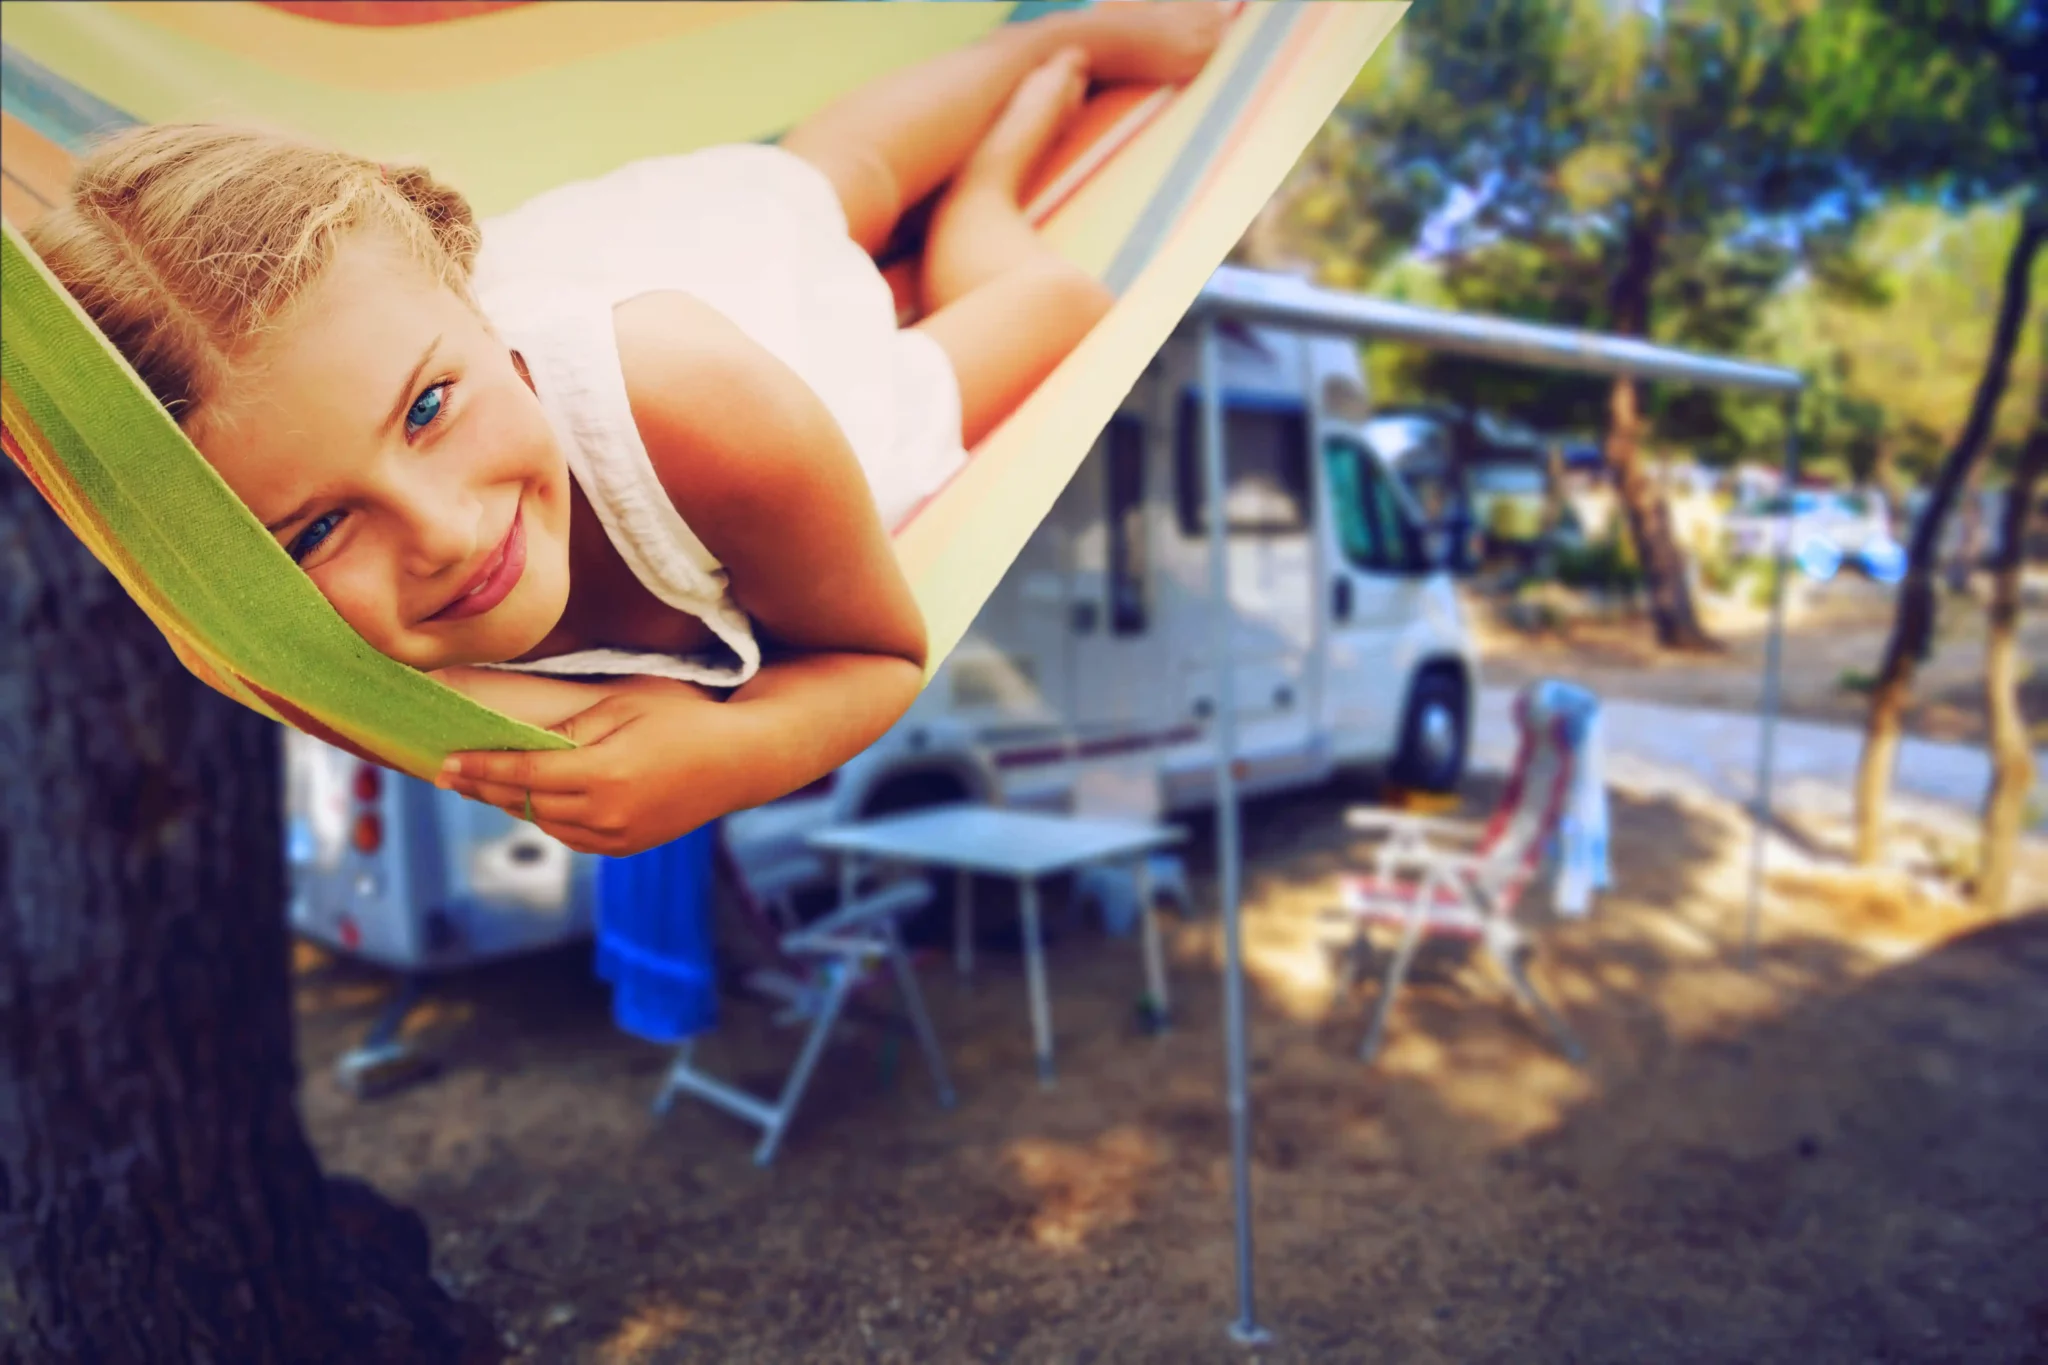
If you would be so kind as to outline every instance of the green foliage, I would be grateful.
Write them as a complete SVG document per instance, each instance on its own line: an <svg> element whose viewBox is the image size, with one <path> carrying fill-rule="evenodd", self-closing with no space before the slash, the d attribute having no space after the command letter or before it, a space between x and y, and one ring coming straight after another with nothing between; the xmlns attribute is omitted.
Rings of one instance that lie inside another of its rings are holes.
<svg viewBox="0 0 2048 1365"><path fill-rule="evenodd" d="M1847 230L1809 213L1824 200L1856 210L1855 184L1834 135L1809 105L1798 33L1815 5L1808 0L1669 0L1659 9L1594 0L1435 0L1411 9L1311 151L1288 227L1327 283L1385 282L1394 262L1408 287L1454 307L1637 334L1701 349L1742 347L1766 298L1801 264L1831 277L1855 273L1840 261ZM1406 355L1385 369L1383 394L1396 399L1421 396L1501 409L1547 430L1594 430L1604 426L1609 386L1599 379L1528 371L1438 355ZM1676 387L1648 395L1657 439L1732 447L1718 402ZM1640 301L1621 286L1632 270L1648 281Z"/></svg>
<svg viewBox="0 0 2048 1365"><path fill-rule="evenodd" d="M2048 144L2040 74L2048 69L2048 21L2041 0L1669 0L1657 6L1598 0L1434 0L1412 8L1303 160L1279 235L1328 282L1424 303L1610 330L1635 326L1618 288L1635 247L1655 245L1643 331L1673 345L1767 354L1813 377L1798 417L1803 448L1840 457L1858 481L1931 465L1958 428L1985 355L2004 247L2014 233L2013 194L2042 182ZM1547 431L1602 429L1609 395L1604 382L1381 346L1369 352L1375 393L1389 402L1441 400L1504 411ZM1703 459L1774 458L1785 442L1785 411L1778 401L1655 385L1646 395L1653 443L1687 445ZM2011 388L2031 392L2040 329L2032 329ZM2008 399L1997 440L2009 452L2026 403Z"/></svg>
<svg viewBox="0 0 2048 1365"><path fill-rule="evenodd" d="M1875 688L1877 680L1875 673L1868 670L1857 668L1850 668L1842 671L1838 678L1837 686L1841 690L1863 695L1867 695Z"/></svg>
<svg viewBox="0 0 2048 1365"><path fill-rule="evenodd" d="M1798 573L1795 566L1782 571L1776 557L1754 559L1744 569L1741 576L1749 582L1749 598L1752 605L1759 608L1769 608L1775 599L1783 572Z"/></svg>
<svg viewBox="0 0 2048 1365"><path fill-rule="evenodd" d="M1988 351L2006 260L2018 229L2018 211L2002 202L1961 214L1930 205L1898 204L1873 216L1854 248L1881 289L1875 307L1839 297L1817 280L1797 280L1765 309L1757 341L1761 353L1804 369L1815 381L1800 407L1802 449L1841 456L1859 480L1869 479L1886 451L1904 472L1923 474L1934 466L1964 423ZM2024 439L2044 354L2040 328L2025 329L1992 435L1993 460L2009 464ZM1732 413L1731 422L1753 443L1769 447L1783 442L1782 412L1750 405L1749 411ZM2036 294L2048 298L2048 263L2036 263Z"/></svg>
<svg viewBox="0 0 2048 1365"><path fill-rule="evenodd" d="M1876 185L1954 204L1982 203L2021 189L2037 193L2048 147L2048 110L2044 110L2044 72L2048 72L2048 21L2039 0L1832 0L1818 10L1805 36L1803 64L1816 89L1812 118L1819 135L1839 143Z"/></svg>
<svg viewBox="0 0 2048 1365"><path fill-rule="evenodd" d="M1617 516L1609 533L1599 540L1577 544L1561 544L1553 551L1553 570L1558 582L1577 589L1624 593L1638 591L1643 585L1642 569L1633 542L1622 520Z"/></svg>
<svg viewBox="0 0 2048 1365"><path fill-rule="evenodd" d="M1740 562L1719 547L1696 555L1701 581L1713 592L1724 595L1732 593L1739 584L1742 568Z"/></svg>

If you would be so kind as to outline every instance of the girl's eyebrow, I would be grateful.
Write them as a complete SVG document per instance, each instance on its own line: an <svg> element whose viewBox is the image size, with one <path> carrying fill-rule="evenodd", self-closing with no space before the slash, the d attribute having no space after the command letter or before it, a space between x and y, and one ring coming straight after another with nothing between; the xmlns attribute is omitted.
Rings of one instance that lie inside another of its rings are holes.
<svg viewBox="0 0 2048 1365"><path fill-rule="evenodd" d="M432 340L421 354L404 381L394 405L378 429L379 438L385 436L410 407L417 396L416 384L446 334L439 334Z"/></svg>

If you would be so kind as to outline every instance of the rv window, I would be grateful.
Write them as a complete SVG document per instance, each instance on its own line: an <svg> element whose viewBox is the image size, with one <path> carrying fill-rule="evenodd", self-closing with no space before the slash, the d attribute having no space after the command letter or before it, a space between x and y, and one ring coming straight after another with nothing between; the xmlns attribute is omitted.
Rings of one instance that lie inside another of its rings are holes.
<svg viewBox="0 0 2048 1365"><path fill-rule="evenodd" d="M1142 634L1147 626L1145 471L1145 429L1141 420L1119 413L1105 432L1106 513L1108 530L1109 612L1112 634L1123 636Z"/></svg>
<svg viewBox="0 0 2048 1365"><path fill-rule="evenodd" d="M1224 426L1226 476L1227 532L1236 535L1282 535L1304 533L1309 525L1309 475L1305 410L1299 407L1232 405L1226 408ZM1182 533L1195 539L1208 534L1200 404L1192 393L1182 395L1177 434L1177 503Z"/></svg>
<svg viewBox="0 0 2048 1365"><path fill-rule="evenodd" d="M1410 521L1403 514L1397 494L1379 464L1358 442L1340 437L1327 441L1325 451L1340 542L1345 554L1355 567L1374 572L1407 572L1420 561Z"/></svg>

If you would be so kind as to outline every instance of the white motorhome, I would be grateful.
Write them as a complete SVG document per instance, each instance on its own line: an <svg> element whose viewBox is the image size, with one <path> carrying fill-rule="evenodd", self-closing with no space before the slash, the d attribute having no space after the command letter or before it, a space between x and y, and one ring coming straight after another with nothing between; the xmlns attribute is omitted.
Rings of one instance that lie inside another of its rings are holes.
<svg viewBox="0 0 2048 1365"><path fill-rule="evenodd" d="M1196 333L1177 331L1133 389L1061 497L911 712L879 742L825 781L782 801L726 819L725 842L750 884L779 887L824 875L802 838L825 823L960 799L1057 808L1090 763L1148 764L1157 770L1169 810L1195 810L1212 799L1216 639L1199 443ZM1341 768L1385 763L1415 787L1449 790L1462 774L1478 670L1453 583L1417 505L1361 433L1370 408L1356 342L1284 329L1224 324L1221 351L1227 461L1226 523L1241 788L1252 795L1323 783ZM1210 289L1242 286L1250 272L1224 267Z"/></svg>

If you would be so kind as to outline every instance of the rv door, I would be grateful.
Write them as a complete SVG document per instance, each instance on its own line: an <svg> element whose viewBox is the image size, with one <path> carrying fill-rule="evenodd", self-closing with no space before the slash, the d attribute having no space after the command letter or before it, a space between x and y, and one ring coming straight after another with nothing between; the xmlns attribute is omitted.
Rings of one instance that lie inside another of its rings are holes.
<svg viewBox="0 0 2048 1365"><path fill-rule="evenodd" d="M1233 615L1234 685L1241 751L1256 770L1283 782L1314 762L1316 698L1310 695L1309 654L1315 646L1313 508L1310 411L1297 390L1292 397L1227 392L1224 411L1225 519L1228 588ZM1201 442L1201 405L1192 385L1179 396L1175 436L1175 518L1180 539L1192 561L1206 563L1209 515ZM1183 713L1205 723L1213 714L1218 690L1210 610L1187 612L1186 638L1174 650L1183 665ZM1198 580L1200 598L1207 599L1206 570Z"/></svg>
<svg viewBox="0 0 2048 1365"><path fill-rule="evenodd" d="M1159 678L1167 660L1153 546L1160 530L1147 424L1140 414L1127 409L1115 415L1066 491L1072 518L1066 543L1071 591L1067 627L1072 665L1068 710L1082 757L1156 746L1183 720L1159 695Z"/></svg>

